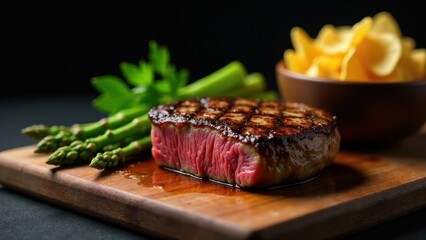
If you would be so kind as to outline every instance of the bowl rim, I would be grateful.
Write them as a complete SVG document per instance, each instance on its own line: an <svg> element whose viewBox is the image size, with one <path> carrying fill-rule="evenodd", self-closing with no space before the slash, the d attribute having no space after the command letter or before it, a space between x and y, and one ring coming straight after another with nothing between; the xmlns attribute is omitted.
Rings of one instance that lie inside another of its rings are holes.
<svg viewBox="0 0 426 240"><path fill-rule="evenodd" d="M417 80L408 81L400 82L402 81L378 82L356 81L343 81L335 79L331 79L316 77L309 76L289 70L285 67L284 60L280 59L275 66L277 71L296 79L303 81L314 82L318 82L330 84L346 85L369 86L373 86L375 85L380 86L393 85L391 86L400 85L426 85L426 78Z"/></svg>

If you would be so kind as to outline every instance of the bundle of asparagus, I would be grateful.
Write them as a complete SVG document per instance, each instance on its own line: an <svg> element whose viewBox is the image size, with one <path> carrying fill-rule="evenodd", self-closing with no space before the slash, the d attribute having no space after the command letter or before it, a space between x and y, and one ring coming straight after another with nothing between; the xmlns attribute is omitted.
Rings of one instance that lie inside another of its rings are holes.
<svg viewBox="0 0 426 240"><path fill-rule="evenodd" d="M177 71L174 65L170 63L170 57L167 47L158 45L154 40L149 43L149 61L140 61L138 65L129 63L122 63L120 66L127 83L115 76L100 76L92 79L93 86L101 93L93 102L94 107L98 110L107 114L107 117L91 123L77 124L70 126L47 126L42 124L25 127L21 133L38 141L35 153L50 154L45 163L62 166L67 166L87 163L92 167L99 169L113 168L134 158L139 153L151 147L150 131L151 127L147 112L154 106L179 100L198 97L218 96L241 97L256 99L277 99L276 91L268 91L263 74L256 72L248 74L244 66L238 61L234 61L204 77L187 85L189 73L186 69Z"/></svg>

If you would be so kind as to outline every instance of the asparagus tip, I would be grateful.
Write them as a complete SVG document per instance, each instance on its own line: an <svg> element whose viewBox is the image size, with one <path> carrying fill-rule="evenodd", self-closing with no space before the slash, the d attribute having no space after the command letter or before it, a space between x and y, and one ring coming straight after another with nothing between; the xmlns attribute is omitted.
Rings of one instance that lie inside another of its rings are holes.
<svg viewBox="0 0 426 240"><path fill-rule="evenodd" d="M112 151L107 151L102 153L98 153L91 161L89 165L89 167L91 167L96 168L101 170L103 169L117 166L120 160L121 160L119 152L121 151L121 148L118 148Z"/></svg>
<svg viewBox="0 0 426 240"><path fill-rule="evenodd" d="M48 131L49 127L45 125L41 124L39 125L34 125L23 128L21 131L22 134L31 138L39 140L40 139L44 137L48 134Z"/></svg>
<svg viewBox="0 0 426 240"><path fill-rule="evenodd" d="M50 155L46 162L47 164L56 165L70 165L75 164L79 157L79 153L71 147L69 146L65 146L59 148L54 152Z"/></svg>

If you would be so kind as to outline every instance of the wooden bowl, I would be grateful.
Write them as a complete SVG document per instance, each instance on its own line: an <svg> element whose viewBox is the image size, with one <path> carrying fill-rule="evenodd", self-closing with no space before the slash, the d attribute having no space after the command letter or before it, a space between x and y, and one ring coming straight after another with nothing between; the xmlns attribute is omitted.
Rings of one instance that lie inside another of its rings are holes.
<svg viewBox="0 0 426 240"><path fill-rule="evenodd" d="M426 80L422 80L406 82L384 82L380 83L344 81L311 77L286 70L284 62L280 60L276 65L276 79L282 99L286 101L300 102L328 110L337 117L337 125L342 138L342 144L353 145L390 144L395 143L419 131L426 121Z"/></svg>

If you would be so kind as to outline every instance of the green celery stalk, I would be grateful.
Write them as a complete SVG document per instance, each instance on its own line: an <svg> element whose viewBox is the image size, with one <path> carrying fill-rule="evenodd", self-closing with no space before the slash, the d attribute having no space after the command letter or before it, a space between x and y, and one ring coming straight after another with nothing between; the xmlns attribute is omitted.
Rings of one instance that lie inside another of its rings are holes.
<svg viewBox="0 0 426 240"><path fill-rule="evenodd" d="M245 67L238 61L233 61L223 67L208 75L192 83L185 86L178 91L178 95L180 99L189 98L209 96L221 96L233 89L243 85L243 81L247 74Z"/></svg>

